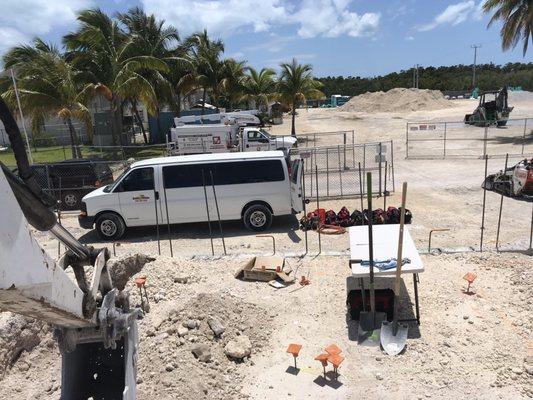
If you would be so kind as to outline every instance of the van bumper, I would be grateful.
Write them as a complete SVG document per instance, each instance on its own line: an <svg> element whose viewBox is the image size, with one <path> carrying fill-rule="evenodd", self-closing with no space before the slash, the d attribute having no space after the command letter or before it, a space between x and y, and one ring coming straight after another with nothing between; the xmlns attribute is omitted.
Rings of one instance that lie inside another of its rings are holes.
<svg viewBox="0 0 533 400"><path fill-rule="evenodd" d="M84 228L85 229L93 229L94 223L95 218L93 217L88 216L85 214L82 214L78 215L78 220L80 227Z"/></svg>

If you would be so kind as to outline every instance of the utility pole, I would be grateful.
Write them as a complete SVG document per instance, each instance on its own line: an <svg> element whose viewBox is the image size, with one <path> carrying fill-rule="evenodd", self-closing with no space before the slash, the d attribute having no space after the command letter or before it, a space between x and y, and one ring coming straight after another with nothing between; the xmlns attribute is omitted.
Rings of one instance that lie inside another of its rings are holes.
<svg viewBox="0 0 533 400"><path fill-rule="evenodd" d="M413 88L417 88L418 90L419 84L419 75L418 70L419 64L416 64L413 69Z"/></svg>
<svg viewBox="0 0 533 400"><path fill-rule="evenodd" d="M476 71L477 53L477 49L481 47L481 45L474 45L476 44L470 46L474 49L474 56L473 71L472 86L474 90L476 87Z"/></svg>
<svg viewBox="0 0 533 400"><path fill-rule="evenodd" d="M416 87L418 90L419 86L419 64L416 64Z"/></svg>

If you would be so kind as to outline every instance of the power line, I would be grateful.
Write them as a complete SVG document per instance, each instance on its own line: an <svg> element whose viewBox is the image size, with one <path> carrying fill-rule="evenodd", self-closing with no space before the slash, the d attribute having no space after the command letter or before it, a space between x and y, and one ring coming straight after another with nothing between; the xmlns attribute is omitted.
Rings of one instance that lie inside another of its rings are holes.
<svg viewBox="0 0 533 400"><path fill-rule="evenodd" d="M477 49L482 47L481 44L477 45L475 44L470 47L474 49L474 58L473 69L472 86L474 90L476 86L476 71L477 53Z"/></svg>

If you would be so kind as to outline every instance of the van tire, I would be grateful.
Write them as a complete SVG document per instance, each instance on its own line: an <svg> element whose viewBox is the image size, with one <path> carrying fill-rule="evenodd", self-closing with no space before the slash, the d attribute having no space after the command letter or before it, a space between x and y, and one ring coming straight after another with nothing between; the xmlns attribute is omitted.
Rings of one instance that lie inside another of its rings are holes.
<svg viewBox="0 0 533 400"><path fill-rule="evenodd" d="M113 240L121 238L124 234L125 230L125 224L122 218L118 215L114 213L109 212L99 215L96 220L95 223L96 230L100 238L104 240Z"/></svg>
<svg viewBox="0 0 533 400"><path fill-rule="evenodd" d="M243 217L244 224L247 229L254 231L263 231L267 229L271 226L273 218L271 211L265 205L259 204L255 204L248 207L245 211Z"/></svg>

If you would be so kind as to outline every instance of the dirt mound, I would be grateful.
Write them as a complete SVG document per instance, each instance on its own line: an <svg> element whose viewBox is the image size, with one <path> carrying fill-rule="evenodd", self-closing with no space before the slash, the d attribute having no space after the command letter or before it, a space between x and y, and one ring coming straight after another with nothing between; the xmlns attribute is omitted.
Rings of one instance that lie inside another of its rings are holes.
<svg viewBox="0 0 533 400"><path fill-rule="evenodd" d="M368 92L355 97L339 108L342 111L377 113L378 112L396 112L443 109L453 106L448 100L444 99L442 92L438 91L439 90L395 88L385 92L380 91L376 92Z"/></svg>
<svg viewBox="0 0 533 400"><path fill-rule="evenodd" d="M222 292L218 292L211 294L201 293L182 306L172 309L156 308L158 314L140 324L142 349L140 353L138 376L142 384L137 387L142 398L174 398L177 392L182 399L232 399L241 398L241 384L247 364L253 364L253 359L262 349L272 331L272 318L266 310L256 305L244 302L240 299Z"/></svg>

